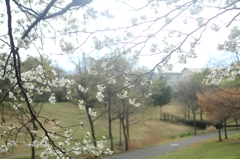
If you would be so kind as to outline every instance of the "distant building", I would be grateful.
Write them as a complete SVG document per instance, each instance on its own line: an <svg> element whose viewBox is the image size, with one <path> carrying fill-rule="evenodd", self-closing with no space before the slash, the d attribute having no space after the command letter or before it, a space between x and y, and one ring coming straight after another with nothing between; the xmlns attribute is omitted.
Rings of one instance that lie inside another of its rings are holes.
<svg viewBox="0 0 240 159"><path fill-rule="evenodd" d="M182 73L180 72L161 72L160 75L161 76L165 77L167 80L167 84L171 86L173 89L174 94L176 91L177 93L176 86L181 79Z"/></svg>
<svg viewBox="0 0 240 159"><path fill-rule="evenodd" d="M203 68L184 68L181 72L182 76L182 80L190 80L190 79L194 73L199 73L203 71Z"/></svg>
<svg viewBox="0 0 240 159"><path fill-rule="evenodd" d="M173 88L173 92L176 93L177 93L177 89L176 88L177 84L182 80L190 80L190 79L194 73L198 73L203 71L203 69L201 68L185 68L180 72L171 72L173 71L166 72L162 72L158 75L163 76L167 79L167 84L171 86Z"/></svg>

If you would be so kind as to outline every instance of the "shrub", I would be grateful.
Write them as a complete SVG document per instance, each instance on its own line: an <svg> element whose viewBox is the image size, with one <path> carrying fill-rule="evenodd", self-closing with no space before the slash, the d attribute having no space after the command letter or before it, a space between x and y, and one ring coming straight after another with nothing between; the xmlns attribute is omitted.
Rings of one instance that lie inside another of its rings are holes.
<svg viewBox="0 0 240 159"><path fill-rule="evenodd" d="M180 136L181 138L191 136L190 132L182 134L180 134Z"/></svg>
<svg viewBox="0 0 240 159"><path fill-rule="evenodd" d="M208 125L211 125L211 122L209 121L204 120L200 121L201 120L196 120L196 127L203 129L206 129ZM184 124L190 126L194 126L194 120L187 120L183 121Z"/></svg>

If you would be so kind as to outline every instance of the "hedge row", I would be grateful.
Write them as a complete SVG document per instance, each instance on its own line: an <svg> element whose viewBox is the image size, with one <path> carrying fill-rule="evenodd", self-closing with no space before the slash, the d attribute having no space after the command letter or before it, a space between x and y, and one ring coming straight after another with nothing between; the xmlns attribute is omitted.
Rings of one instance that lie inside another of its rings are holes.
<svg viewBox="0 0 240 159"><path fill-rule="evenodd" d="M208 125L212 125L210 121L202 120L203 121L197 120L196 121L196 127L203 129L206 129ZM190 126L194 126L194 120L187 120L183 121L184 124Z"/></svg>

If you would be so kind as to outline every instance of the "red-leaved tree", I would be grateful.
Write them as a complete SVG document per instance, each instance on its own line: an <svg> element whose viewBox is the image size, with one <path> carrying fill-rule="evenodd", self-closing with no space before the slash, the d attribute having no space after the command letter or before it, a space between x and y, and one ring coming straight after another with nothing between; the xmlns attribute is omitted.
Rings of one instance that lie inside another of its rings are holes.
<svg viewBox="0 0 240 159"><path fill-rule="evenodd" d="M231 118L234 118L239 112L239 100L240 90L236 91L235 89L218 89L217 91L213 91L209 90L207 91L202 94L198 93L197 95L199 104L201 106L204 111L206 115L214 124L218 125L219 137L219 141L222 141L221 134L221 127L222 125L226 125L226 121ZM226 126L225 128L225 139L227 139Z"/></svg>

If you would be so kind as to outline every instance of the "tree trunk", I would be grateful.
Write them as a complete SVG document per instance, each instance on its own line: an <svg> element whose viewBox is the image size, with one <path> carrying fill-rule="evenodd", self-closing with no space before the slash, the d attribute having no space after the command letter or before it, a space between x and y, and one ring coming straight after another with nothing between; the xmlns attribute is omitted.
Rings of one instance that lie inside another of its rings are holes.
<svg viewBox="0 0 240 159"><path fill-rule="evenodd" d="M35 153L36 149L33 145L31 148L31 159L35 159ZM29 129L29 132L31 136L32 144L35 140L35 138L34 133L33 135ZM35 122L35 120L32 121L33 126L33 130L37 130L37 126ZM40 112L40 111L39 110L39 112Z"/></svg>
<svg viewBox="0 0 240 159"><path fill-rule="evenodd" d="M123 130L124 137L125 143L125 151L128 151L128 140L127 136L126 129L124 122L124 118L122 116L121 118L121 122Z"/></svg>
<svg viewBox="0 0 240 159"><path fill-rule="evenodd" d="M220 123L218 128L219 136L219 141L221 142L222 141L221 134L221 124L223 123Z"/></svg>
<svg viewBox="0 0 240 159"><path fill-rule="evenodd" d="M121 118L119 121L119 145L122 146L122 130L121 132L122 128L121 123Z"/></svg>
<svg viewBox="0 0 240 159"><path fill-rule="evenodd" d="M226 120L224 123L224 129L225 135L225 139L228 139L226 126Z"/></svg>
<svg viewBox="0 0 240 159"><path fill-rule="evenodd" d="M194 135L196 135L196 114L193 114L194 126Z"/></svg>
<svg viewBox="0 0 240 159"><path fill-rule="evenodd" d="M127 104L126 117L126 124L125 128L126 126L127 139L130 140L130 135L129 130L130 132L129 127L129 109Z"/></svg>
<svg viewBox="0 0 240 159"><path fill-rule="evenodd" d="M190 119L190 109L188 105L187 110L187 119Z"/></svg>
<svg viewBox="0 0 240 159"><path fill-rule="evenodd" d="M159 118L160 116L159 120L163 119L162 118L162 106L160 106L160 114Z"/></svg>
<svg viewBox="0 0 240 159"><path fill-rule="evenodd" d="M111 122L112 124L111 117L111 106L110 99L109 97L108 104L108 127L110 142L110 148L113 152L113 140L112 131L112 127Z"/></svg>
<svg viewBox="0 0 240 159"><path fill-rule="evenodd" d="M235 121L237 126L237 131L239 129L238 124L237 118L234 118Z"/></svg>
<svg viewBox="0 0 240 159"><path fill-rule="evenodd" d="M86 107L86 110L88 118L90 125L92 140L93 140L93 144L96 148L97 146L96 139L95 135L94 126L91 116L92 115L89 115L88 111L88 107ZM98 158L98 156L95 156L95 158Z"/></svg>
<svg viewBox="0 0 240 159"><path fill-rule="evenodd" d="M203 111L201 107L200 108L200 120L201 122L203 120L203 116L202 118L203 114Z"/></svg>
<svg viewBox="0 0 240 159"><path fill-rule="evenodd" d="M143 112L142 121L144 125L145 123L145 106L143 106Z"/></svg>
<svg viewBox="0 0 240 159"><path fill-rule="evenodd" d="M31 159L35 159L35 147L33 145L31 148ZM34 135L30 132L32 142L32 144L35 139Z"/></svg>
<svg viewBox="0 0 240 159"><path fill-rule="evenodd" d="M91 116L90 114L89 116L88 107L89 106L86 106L86 110L88 118L88 119L90 126L92 138L94 146L97 146L96 141L95 133L94 128L93 122Z"/></svg>
<svg viewBox="0 0 240 159"><path fill-rule="evenodd" d="M127 132L128 134L127 129L127 127L124 122L125 122L125 119L127 123L128 121L128 115L127 111L128 113L128 108L127 110L124 103L124 99L122 99L122 112L119 117L121 122L123 132L124 136L125 144L125 151L128 151L128 136Z"/></svg>

